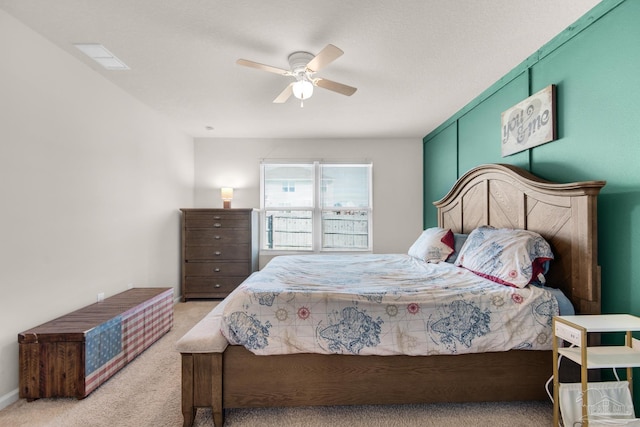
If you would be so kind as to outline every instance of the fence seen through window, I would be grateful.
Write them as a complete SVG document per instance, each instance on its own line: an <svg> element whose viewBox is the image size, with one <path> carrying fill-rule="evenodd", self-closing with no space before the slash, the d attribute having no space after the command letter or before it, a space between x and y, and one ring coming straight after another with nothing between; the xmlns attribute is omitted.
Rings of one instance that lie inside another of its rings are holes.
<svg viewBox="0 0 640 427"><path fill-rule="evenodd" d="M369 246L369 234L368 213L364 211L348 211L336 211L324 212L322 216L322 249L357 249L366 250ZM298 211L292 212L268 211L266 215L266 248L278 250L312 250L312 217L311 212Z"/></svg>

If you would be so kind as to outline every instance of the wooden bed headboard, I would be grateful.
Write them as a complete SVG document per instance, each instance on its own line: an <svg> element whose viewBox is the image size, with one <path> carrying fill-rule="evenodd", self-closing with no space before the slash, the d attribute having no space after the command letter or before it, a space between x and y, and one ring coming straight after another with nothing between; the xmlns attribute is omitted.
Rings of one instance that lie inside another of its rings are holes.
<svg viewBox="0 0 640 427"><path fill-rule="evenodd" d="M600 314L600 269L597 259L597 196L606 181L590 181L561 184L543 180L520 168L504 164L490 164L474 168L460 178L445 197L434 203L438 210L438 226L451 229L456 233L469 233L478 226L489 225L498 228L514 228L531 230L540 234L551 244L555 258L546 277L548 285L562 289L580 314Z"/></svg>

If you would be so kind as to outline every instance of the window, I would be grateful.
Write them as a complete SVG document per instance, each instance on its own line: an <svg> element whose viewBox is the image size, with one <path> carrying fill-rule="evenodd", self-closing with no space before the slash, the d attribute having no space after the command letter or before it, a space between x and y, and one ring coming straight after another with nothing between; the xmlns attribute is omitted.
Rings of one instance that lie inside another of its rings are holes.
<svg viewBox="0 0 640 427"><path fill-rule="evenodd" d="M372 167L371 163L347 164L311 162L299 163L262 163L261 168L261 206L263 214L263 221L262 249L278 251L371 251L371 230L372 202L371 197Z"/></svg>
<svg viewBox="0 0 640 427"><path fill-rule="evenodd" d="M286 193L287 192L295 192L295 181L283 181L282 187L282 191Z"/></svg>

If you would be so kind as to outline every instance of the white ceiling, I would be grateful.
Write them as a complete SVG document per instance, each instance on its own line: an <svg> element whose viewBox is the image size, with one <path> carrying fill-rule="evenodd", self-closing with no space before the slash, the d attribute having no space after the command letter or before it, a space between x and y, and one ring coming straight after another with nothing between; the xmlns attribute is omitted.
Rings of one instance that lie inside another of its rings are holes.
<svg viewBox="0 0 640 427"><path fill-rule="evenodd" d="M0 7L144 103L162 113L193 137L284 138L422 138L596 5L600 0L259 0L0 0ZM281 68L288 68L287 56L294 51L303 50L316 54L330 42L346 53L316 75L359 88L351 98L318 87L302 109L294 97L284 104L271 103L292 79L235 64L239 57ZM130 67L130 71L106 71L73 47L72 43L101 43Z"/></svg>

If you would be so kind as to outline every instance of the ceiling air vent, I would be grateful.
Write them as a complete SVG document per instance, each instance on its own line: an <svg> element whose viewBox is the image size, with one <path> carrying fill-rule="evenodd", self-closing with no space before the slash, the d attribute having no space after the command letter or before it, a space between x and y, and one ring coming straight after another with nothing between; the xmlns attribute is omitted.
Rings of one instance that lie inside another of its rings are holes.
<svg viewBox="0 0 640 427"><path fill-rule="evenodd" d="M101 44L93 43L77 43L79 44L74 44L74 46L98 63L107 70L128 70L130 69L125 63L115 56Z"/></svg>

